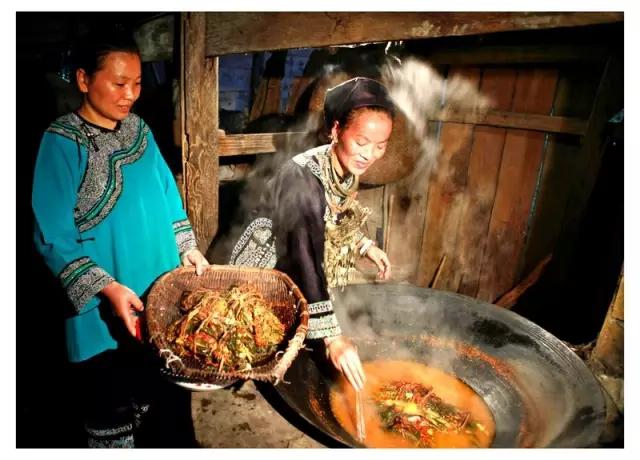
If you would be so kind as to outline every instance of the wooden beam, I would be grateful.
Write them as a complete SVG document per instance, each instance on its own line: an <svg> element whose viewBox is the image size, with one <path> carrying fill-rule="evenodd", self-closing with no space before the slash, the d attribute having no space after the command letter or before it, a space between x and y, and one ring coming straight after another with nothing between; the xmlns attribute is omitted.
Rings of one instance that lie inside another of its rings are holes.
<svg viewBox="0 0 640 460"><path fill-rule="evenodd" d="M196 236L198 247L202 253L206 252L218 229L218 159L216 143L218 123L218 58L205 58L205 35L206 19L204 13L183 13L181 17L183 35L182 44L182 98L184 102L183 166L184 176L184 191L187 213Z"/></svg>
<svg viewBox="0 0 640 460"><path fill-rule="evenodd" d="M394 12L315 12L301 13L279 12L206 12L206 56L215 56L237 53L308 47L322 47L334 45L396 40L417 39L434 37L471 35L519 30L582 26L624 21L623 12Z"/></svg>
<svg viewBox="0 0 640 460"><path fill-rule="evenodd" d="M559 63L578 62L605 62L610 51L606 46L598 45L522 45L520 46L476 46L438 50L427 53L422 56L432 64L463 65L504 64Z"/></svg>
<svg viewBox="0 0 640 460"><path fill-rule="evenodd" d="M273 153L277 151L279 146L287 145L293 138L300 136L305 136L309 133L303 132L292 132L288 133L269 133L243 134L225 135L218 138L218 155L222 157L225 156L232 156L252 154Z"/></svg>
<svg viewBox="0 0 640 460"><path fill-rule="evenodd" d="M433 117L430 121L452 122L485 126L520 129L526 130L569 134L581 136L585 133L587 121L575 118L550 116L502 111L490 111L484 115L472 114L445 114ZM285 145L294 137L308 135L304 132L293 132L289 133L270 133L223 135L218 139L218 156L231 156L251 154L272 153L278 150L277 146Z"/></svg>
<svg viewBox="0 0 640 460"><path fill-rule="evenodd" d="M574 118L502 111L489 111L485 115L469 114L451 114L435 117L435 121L455 122L497 127L529 130L546 132L571 134L580 136L585 134L588 121Z"/></svg>

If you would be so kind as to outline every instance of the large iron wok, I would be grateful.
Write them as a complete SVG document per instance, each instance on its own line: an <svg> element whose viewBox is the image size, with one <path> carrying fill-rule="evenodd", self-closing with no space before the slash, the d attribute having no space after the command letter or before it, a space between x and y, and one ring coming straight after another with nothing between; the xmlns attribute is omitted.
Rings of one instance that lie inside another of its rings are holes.
<svg viewBox="0 0 640 460"><path fill-rule="evenodd" d="M354 339L363 361L379 359L408 359L442 369L460 378L483 398L494 417L496 433L491 447L584 447L597 445L605 417L605 404L598 382L580 358L558 339L536 325L512 312L468 297L447 292L402 285L377 284L348 286L343 292L336 292L336 310L345 333ZM313 425L335 440L347 446L360 447L359 443L338 424L330 409L329 393L336 376L313 351L303 350L275 389L288 405Z"/></svg>

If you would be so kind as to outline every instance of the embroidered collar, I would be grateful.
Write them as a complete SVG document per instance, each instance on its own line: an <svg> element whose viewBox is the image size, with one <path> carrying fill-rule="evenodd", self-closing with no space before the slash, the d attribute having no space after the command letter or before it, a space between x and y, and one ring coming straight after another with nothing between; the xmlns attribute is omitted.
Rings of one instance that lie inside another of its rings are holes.
<svg viewBox="0 0 640 460"><path fill-rule="evenodd" d="M122 125L122 121L118 120L115 127L110 129L96 124L90 121L85 118L76 110L72 113L79 118L81 123L95 129L106 133L119 131Z"/></svg>

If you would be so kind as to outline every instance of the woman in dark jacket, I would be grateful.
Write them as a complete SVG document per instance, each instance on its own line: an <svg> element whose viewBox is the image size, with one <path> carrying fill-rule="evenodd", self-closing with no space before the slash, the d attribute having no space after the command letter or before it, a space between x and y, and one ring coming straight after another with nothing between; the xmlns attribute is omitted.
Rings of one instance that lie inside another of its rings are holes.
<svg viewBox="0 0 640 460"><path fill-rule="evenodd" d="M372 164L384 155L392 129L394 109L385 87L375 80L357 77L329 89L325 97L324 110L325 127L330 133L332 142L297 155L283 165L270 181L265 202L267 206L246 228L233 249L229 264L274 268L287 273L300 288L308 301L310 314L308 339L322 339L332 364L339 369L356 389L362 389L365 377L356 349L342 333L334 312L331 289L346 285L357 257L368 257L378 266L380 279L388 279L390 275L390 263L386 254L360 231L370 211L357 201L358 179Z"/></svg>

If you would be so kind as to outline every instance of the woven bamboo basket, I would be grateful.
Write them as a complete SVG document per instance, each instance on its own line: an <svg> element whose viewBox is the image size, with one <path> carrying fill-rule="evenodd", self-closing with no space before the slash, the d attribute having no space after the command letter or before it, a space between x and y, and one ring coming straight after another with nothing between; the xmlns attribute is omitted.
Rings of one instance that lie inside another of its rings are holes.
<svg viewBox="0 0 640 460"><path fill-rule="evenodd" d="M276 270L233 266L212 265L206 267L202 275L196 276L194 267L184 267L178 268L164 275L156 281L149 294L145 310L146 318L146 331L150 342L165 361L166 370L171 377L188 382L207 384L215 384L242 379L253 379L278 384L301 348L307 333L309 313L306 300L299 289L287 275ZM219 371L203 368L195 359L178 357L166 339L165 333L169 325L182 316L178 306L183 292L201 288L225 290L234 286L249 287L260 292L273 312L285 326L285 337L275 353L261 362L256 363L251 370L241 371Z"/></svg>

